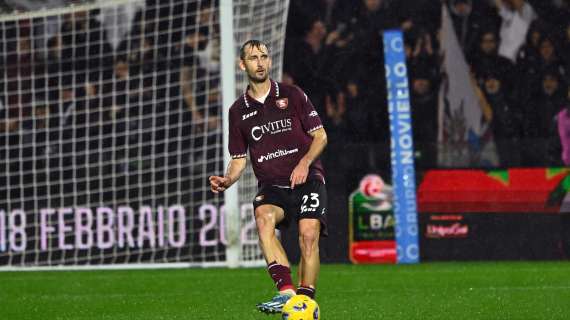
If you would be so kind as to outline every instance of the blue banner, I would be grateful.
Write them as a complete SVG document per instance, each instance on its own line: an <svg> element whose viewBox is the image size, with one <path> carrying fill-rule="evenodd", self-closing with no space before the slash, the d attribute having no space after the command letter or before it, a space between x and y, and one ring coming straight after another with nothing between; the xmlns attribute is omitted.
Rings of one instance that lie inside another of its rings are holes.
<svg viewBox="0 0 570 320"><path fill-rule="evenodd" d="M384 32L385 72L386 76L391 138L391 151L392 181L394 193L394 211L396 222L397 263L419 263L418 223L416 195L413 139L412 130L410 97L404 49L404 42L402 32L398 30L389 30Z"/></svg>

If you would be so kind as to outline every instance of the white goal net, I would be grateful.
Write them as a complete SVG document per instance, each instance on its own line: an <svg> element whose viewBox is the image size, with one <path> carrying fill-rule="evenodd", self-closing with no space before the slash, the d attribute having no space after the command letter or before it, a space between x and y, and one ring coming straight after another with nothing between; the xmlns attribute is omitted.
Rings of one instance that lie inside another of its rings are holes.
<svg viewBox="0 0 570 320"><path fill-rule="evenodd" d="M91 2L81 5L0 16L0 270L25 267L86 266L205 266L226 264L225 212L222 198L210 192L208 176L223 173L223 154L228 151L222 140L223 107L221 100L220 35L219 0L173 0L157 1L114 0ZM233 1L235 50L248 38L258 38L269 43L274 54L272 78L280 79L288 1L270 0ZM239 185L241 266L262 263L256 235L251 203L257 185L252 173L248 170ZM246 83L236 68L236 90L242 91Z"/></svg>

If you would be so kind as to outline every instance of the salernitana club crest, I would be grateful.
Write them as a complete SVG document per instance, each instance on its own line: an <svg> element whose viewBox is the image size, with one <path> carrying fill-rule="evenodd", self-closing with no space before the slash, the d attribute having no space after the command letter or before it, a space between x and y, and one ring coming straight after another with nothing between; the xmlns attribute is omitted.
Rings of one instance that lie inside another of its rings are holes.
<svg viewBox="0 0 570 320"><path fill-rule="evenodd" d="M276 105L279 109L283 109L283 110L287 108L288 106L288 98L281 98L276 100Z"/></svg>

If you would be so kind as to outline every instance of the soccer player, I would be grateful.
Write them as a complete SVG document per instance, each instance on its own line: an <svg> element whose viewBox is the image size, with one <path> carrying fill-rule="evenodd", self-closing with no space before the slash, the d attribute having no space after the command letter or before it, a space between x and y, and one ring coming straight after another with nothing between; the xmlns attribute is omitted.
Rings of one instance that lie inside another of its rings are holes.
<svg viewBox="0 0 570 320"><path fill-rule="evenodd" d="M271 67L271 60L268 46L259 40L249 40L241 46L239 66L247 75L249 84L244 93L234 102L229 111L229 151L232 158L224 176L211 176L209 179L213 193L223 192L239 179L246 165L246 156L249 149L252 167L258 181L259 191L253 201L261 249L268 265L267 269L279 292L272 300L256 305L261 312L278 313L291 295L302 294L314 298L317 279L320 267L319 246L319 235L327 236L326 221L327 196L322 164L318 158L327 144L327 136L318 115L306 94L299 87L282 84L270 79L268 74ZM289 261L282 245L276 236L275 229L287 227L291 222L298 223L301 258L299 265L299 285L296 291L291 278Z"/></svg>

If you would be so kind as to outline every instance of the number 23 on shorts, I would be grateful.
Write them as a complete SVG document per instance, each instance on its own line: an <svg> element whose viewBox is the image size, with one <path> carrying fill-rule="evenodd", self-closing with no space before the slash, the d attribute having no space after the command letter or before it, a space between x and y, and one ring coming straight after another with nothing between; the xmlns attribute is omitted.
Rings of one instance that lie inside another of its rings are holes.
<svg viewBox="0 0 570 320"><path fill-rule="evenodd" d="M319 198L319 194L317 193L310 193L310 195L303 195L302 200L301 210L301 214L308 212L316 212L316 211L320 204Z"/></svg>

